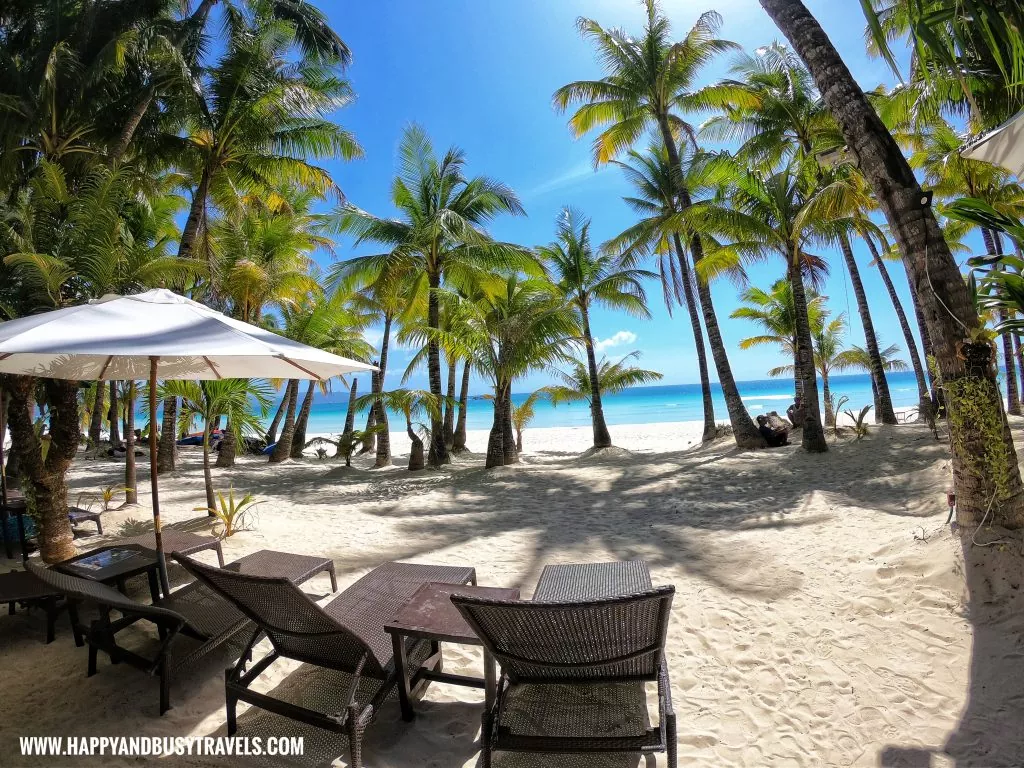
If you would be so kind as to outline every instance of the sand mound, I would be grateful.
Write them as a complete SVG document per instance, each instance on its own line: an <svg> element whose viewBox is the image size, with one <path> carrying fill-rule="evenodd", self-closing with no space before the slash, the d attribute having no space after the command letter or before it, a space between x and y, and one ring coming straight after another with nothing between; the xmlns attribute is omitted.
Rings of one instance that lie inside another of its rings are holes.
<svg viewBox="0 0 1024 768"><path fill-rule="evenodd" d="M579 456L580 461L588 461L592 462L601 461L611 461L629 459L635 458L635 454L627 449L614 446L600 448L592 447Z"/></svg>

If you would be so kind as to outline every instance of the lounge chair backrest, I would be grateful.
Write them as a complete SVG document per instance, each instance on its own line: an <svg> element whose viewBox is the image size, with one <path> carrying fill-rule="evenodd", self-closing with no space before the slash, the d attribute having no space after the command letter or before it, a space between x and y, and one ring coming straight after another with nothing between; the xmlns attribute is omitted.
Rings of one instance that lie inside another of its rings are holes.
<svg viewBox="0 0 1024 768"><path fill-rule="evenodd" d="M665 645L674 587L666 586L631 595L574 603L539 603L523 601L497 601L454 595L450 599L501 665L503 671L515 682L547 683L622 680L656 680Z"/></svg>
<svg viewBox="0 0 1024 768"><path fill-rule="evenodd" d="M307 595L287 578L241 574L232 570L230 564L224 568L208 566L175 551L172 556L190 573L234 605L263 630L281 655L287 657L353 673L361 666L365 674L379 677L384 673L371 650L359 637L326 613Z"/></svg>
<svg viewBox="0 0 1024 768"><path fill-rule="evenodd" d="M175 611L140 603L101 583L56 571L30 561L25 564L27 569L45 583L69 597L105 606L126 613L142 616L156 622L180 622L184 625L188 624L187 619Z"/></svg>

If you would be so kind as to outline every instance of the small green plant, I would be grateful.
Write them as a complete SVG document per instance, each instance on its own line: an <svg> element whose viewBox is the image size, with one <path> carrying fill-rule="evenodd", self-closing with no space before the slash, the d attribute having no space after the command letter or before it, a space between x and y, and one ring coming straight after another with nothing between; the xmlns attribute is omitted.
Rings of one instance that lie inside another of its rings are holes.
<svg viewBox="0 0 1024 768"><path fill-rule="evenodd" d="M859 413L855 413L852 409L848 409L844 412L850 417L853 422L853 428L857 440L861 439L869 434L869 426L866 420L867 415L873 407L871 404L863 407Z"/></svg>
<svg viewBox="0 0 1024 768"><path fill-rule="evenodd" d="M108 486L104 486L99 489L99 497L102 504L103 511L108 511L111 507L112 503L118 494L126 494L130 489L124 486L112 485Z"/></svg>
<svg viewBox="0 0 1024 768"><path fill-rule="evenodd" d="M192 511L202 511L212 515L224 526L219 533L215 526L213 533L223 539L231 536L240 531L251 530L253 523L251 516L254 511L256 502L252 494L247 494L239 500L235 499L233 487L230 487L227 497L221 492L217 492L218 503L217 507L197 507Z"/></svg>
<svg viewBox="0 0 1024 768"><path fill-rule="evenodd" d="M843 406L849 402L849 397L845 396L842 396L835 400L833 413L841 413ZM838 439L841 434L841 427L838 419L837 418L832 426L834 436Z"/></svg>

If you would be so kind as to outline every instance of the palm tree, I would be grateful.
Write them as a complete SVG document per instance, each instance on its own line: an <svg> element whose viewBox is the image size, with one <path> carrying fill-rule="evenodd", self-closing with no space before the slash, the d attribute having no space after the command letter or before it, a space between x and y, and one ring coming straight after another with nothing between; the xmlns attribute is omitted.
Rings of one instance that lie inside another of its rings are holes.
<svg viewBox="0 0 1024 768"><path fill-rule="evenodd" d="M413 420L425 414L434 422L439 418L444 402L429 391L410 389L398 389L365 395L357 400L359 408L371 406L375 403L381 403L385 408L404 414L407 434L411 442L411 447L408 468L411 472L425 468L423 440Z"/></svg>
<svg viewBox="0 0 1024 768"><path fill-rule="evenodd" d="M832 218L835 228L834 239L838 242L851 280L868 351L874 361L871 371L875 415L876 421L887 424L897 423L866 293L851 243L851 236L856 233L867 239L879 233L879 228L869 218L867 212L876 206L867 191L861 175L847 165L818 172L819 185L808 205L809 216Z"/></svg>
<svg viewBox="0 0 1024 768"><path fill-rule="evenodd" d="M627 363L640 357L639 351L634 351L613 362L603 357L595 367L596 375L591 370L590 365L574 359L568 361L568 370L555 369L555 375L562 383L543 387L539 392L546 394L554 407L563 402L590 401L595 391L604 394L612 394L620 392L630 387L645 385L663 379L662 373L633 366Z"/></svg>
<svg viewBox="0 0 1024 768"><path fill-rule="evenodd" d="M797 394L805 401L806 422L803 426L802 443L805 450L812 452L828 451L820 415L817 382L813 360L813 346L805 278L810 278L813 287L826 268L825 261L807 251L813 244L827 241L831 236L830 222L808 215L808 180L790 167L766 177L756 173L743 173L738 166L729 192L730 205L709 207L703 212L711 230L723 236L730 242L708 255L697 267L707 277L739 268L743 260L763 259L771 255L782 257L793 298L796 346L794 360L797 382Z"/></svg>
<svg viewBox="0 0 1024 768"><path fill-rule="evenodd" d="M573 103L581 104L570 120L570 128L578 137L597 127L605 127L594 141L595 165L606 164L633 146L648 128L657 130L672 167L678 169L678 204L683 211L692 205L690 192L682 182L686 175L677 149L681 136L693 137L695 132L677 113L710 107L709 93L692 87L701 70L721 53L738 50L735 44L716 37L722 18L715 12L704 13L681 41L672 43L669 24L655 0L644 0L648 18L641 38L632 38L624 30L603 28L597 21L581 17L576 23L580 33L594 45L607 74L599 80L576 81L556 90L553 99L556 109L563 110ZM710 346L737 444L741 447L763 447L765 443L746 410L732 374L709 291L699 292ZM701 262L705 247L697 231L688 230L690 254L695 264Z"/></svg>
<svg viewBox="0 0 1024 768"><path fill-rule="evenodd" d="M195 273L191 266L167 256L167 239L163 236L166 219L173 216L173 206L166 201L149 202L133 194L126 170L98 166L84 176L73 189L62 166L44 159L20 203L15 216L2 225L4 239L11 251L3 260L18 284L20 308L26 311L70 306L111 293L133 292ZM59 491L54 484L63 484L65 467L36 452L42 445L22 431L16 433L28 441L16 452L36 483L42 484L36 491L42 501L37 509L45 534L54 544L46 547L45 556L66 559L71 536L66 516L66 490ZM77 384L61 381L46 385L55 404L77 400ZM134 434L129 432L125 475L129 501L135 500ZM78 427L77 407L70 413L54 410L56 420L69 419L66 430L50 427L77 441ZM30 395L33 389L14 387L11 393ZM66 455L69 464L76 451L56 452L55 457ZM28 404L15 398L11 407ZM44 506L52 501L59 506L52 509Z"/></svg>
<svg viewBox="0 0 1024 768"><path fill-rule="evenodd" d="M366 317L347 304L349 296L339 289L328 295L317 289L296 307L282 312L283 324L282 333L290 339L337 354L356 359L369 360L373 353L372 349L361 335L368 321ZM270 457L270 462L278 462L288 458L300 458L305 444L305 426L311 410L315 381L310 381L297 417L299 387L298 380L291 380L286 394L287 402L282 432Z"/></svg>
<svg viewBox="0 0 1024 768"><path fill-rule="evenodd" d="M687 246L700 231L689 232L680 213L674 169L661 142L653 142L646 152L628 151L629 162L612 161L624 171L634 190L634 195L623 199L641 219L602 247L632 258L649 253L656 259L666 307L671 317L673 305L682 304L687 310L693 335L701 384L704 420L703 441L715 440L717 431L711 385L699 312L704 307L710 309L710 318L715 319L708 284L695 280ZM688 189L693 202L698 203L718 188L715 156L700 152L690 152L684 140L678 150L685 178L682 184ZM717 320L711 324L717 334ZM701 301L695 295L694 286Z"/></svg>
<svg viewBox="0 0 1024 768"><path fill-rule="evenodd" d="M366 314L382 324L381 342L376 364L379 370L371 378L371 392L383 392L386 379L392 333L396 322L426 314L426 297L417 284L416 273L408 269L410 262L400 258L367 260L356 258L334 263L328 273L328 284L334 290L353 291L353 301ZM375 449L375 468L391 466L392 461L387 410L379 401L374 401L370 407L366 431L368 435L361 452ZM370 431L374 425L380 425L378 430Z"/></svg>
<svg viewBox="0 0 1024 768"><path fill-rule="evenodd" d="M596 306L622 310L642 318L649 318L650 314L646 306L646 296L641 282L643 278L656 276L651 273L633 268L619 257L607 252L595 253L590 240L590 220L584 220L579 211L564 207L556 220L556 241L538 249L538 254L549 271L559 290L577 314L581 330L588 371L588 379L592 385L588 398L590 405L593 433L593 447L598 448L610 447L612 443L603 412L599 385L598 366L590 320L591 312Z"/></svg>
<svg viewBox="0 0 1024 768"><path fill-rule="evenodd" d="M987 515L997 524L1013 529L1024 525L1024 490L1011 435L998 391L990 347L974 337L980 323L959 270L919 184L896 143L871 106L820 25L800 0L759 0L806 63L879 202L903 255L918 293L944 385L951 388L971 387L984 396L974 402L984 419L957 420L950 425L958 519L965 531L972 531ZM1002 429L998 437L984 431L981 422L986 420ZM986 456L981 470L977 456ZM998 488L993 485L995 477L1001 478Z"/></svg>
<svg viewBox="0 0 1024 768"><path fill-rule="evenodd" d="M207 381L165 381L161 388L165 396L173 396L181 399L180 419L189 426L196 418L203 422L203 466L207 508L216 510L216 500L213 486L210 453L210 439L213 425L219 418L226 418L236 435L258 434L262 428L262 421L265 417L271 401L271 388L266 384L257 380L241 379L223 379Z"/></svg>
<svg viewBox="0 0 1024 768"><path fill-rule="evenodd" d="M453 345L460 344L467 349L476 369L491 381L493 389L494 416L488 442L486 468L516 463L518 459L512 416L511 390L515 381L534 369L548 366L554 362L569 359L565 349L579 336L578 318L549 281L513 274L491 286L474 301L452 293L446 294L444 301L459 304L460 323L452 334L438 334L439 342Z"/></svg>
<svg viewBox="0 0 1024 768"><path fill-rule="evenodd" d="M406 129L399 148L399 172L392 186L392 201L402 217L398 220L383 219L351 206L342 207L338 227L355 235L357 245L366 242L381 243L391 248L386 254L362 257L361 266L372 273L387 266L403 273L410 271L422 276L428 291L427 328L437 332L440 328L439 292L444 281L456 287L472 284L474 275L500 268L530 267L531 257L527 251L512 244L496 242L482 228L500 214L522 215L524 211L514 192L501 183L485 177L466 177L464 153L453 146L439 159L424 130L415 124ZM429 465L436 468L450 460L444 438L441 414L431 424L431 446L427 457ZM430 390L439 400L442 396L440 349L436 338L429 338L427 361Z"/></svg>
<svg viewBox="0 0 1024 768"><path fill-rule="evenodd" d="M828 321L828 312L824 310L812 317L812 335L814 346L814 361L815 367L822 380L822 392L825 409L825 427L835 426L835 408L830 386L830 378L833 370L839 368L837 360L843 353L843 338L847 329L845 314ZM792 376L794 365L784 365L770 369L767 374L773 377L788 374ZM870 356L867 370L870 372Z"/></svg>
<svg viewBox="0 0 1024 768"><path fill-rule="evenodd" d="M743 303L729 317L752 321L761 327L762 333L740 340L739 347L744 350L763 345L774 345L779 347L783 354L796 360L797 341L796 314L792 288L788 280L780 279L775 282L768 291L752 286L745 289L739 297ZM812 289L807 292L808 319L812 330L822 325L822 318L827 312L825 305L826 298ZM796 375L796 364L784 367L786 371Z"/></svg>
<svg viewBox="0 0 1024 768"><path fill-rule="evenodd" d="M849 349L843 351L836 355L834 366L836 370L857 370L870 372L872 359L865 348L852 344ZM910 366L903 360L897 357L901 350L898 345L893 344L883 349L881 353L886 372L901 372L910 370Z"/></svg>
<svg viewBox="0 0 1024 768"><path fill-rule="evenodd" d="M818 152L841 145L842 141L834 122L820 98L808 70L791 50L777 42L751 53L741 53L730 69L732 76L707 90L707 100L724 112L707 120L700 128L701 136L716 141L741 142L735 156L768 171L795 160L803 162Z"/></svg>
<svg viewBox="0 0 1024 768"><path fill-rule="evenodd" d="M523 449L523 441L522 437L523 433L536 416L536 403L540 400L544 393L539 390L532 393L522 402L518 404L512 402L512 410L511 419L516 438L516 448L517 452L522 453Z"/></svg>

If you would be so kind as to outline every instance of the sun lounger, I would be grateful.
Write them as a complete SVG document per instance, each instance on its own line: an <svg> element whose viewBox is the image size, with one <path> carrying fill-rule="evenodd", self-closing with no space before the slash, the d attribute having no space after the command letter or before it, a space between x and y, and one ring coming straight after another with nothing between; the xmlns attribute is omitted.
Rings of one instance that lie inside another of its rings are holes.
<svg viewBox="0 0 1024 768"><path fill-rule="evenodd" d="M201 583L193 582L150 605L140 603L103 584L45 568L30 562L26 567L41 580L73 601L83 601L99 607L99 618L86 627L79 628L89 646L88 676L96 674L98 651L107 652L112 662L125 662L151 675L158 676L160 681L160 715L170 709L170 688L172 679L177 672L189 669L200 659L251 626L246 617L221 597ZM157 627L162 642L151 657L143 656L118 644L117 633L140 621L148 621ZM111 609L121 614L115 621L110 618Z"/></svg>
<svg viewBox="0 0 1024 768"><path fill-rule="evenodd" d="M254 576L206 566L175 552L174 557L193 575L226 598L254 622L257 631L234 667L228 670L226 684L227 726L229 736L237 731L236 707L239 700L276 714L347 735L350 749L349 765L360 768L362 735L386 698L394 692L398 679L393 658L392 641L383 626L412 596L422 584L433 581L458 584L475 583L475 572L472 568L391 563L377 567L322 608L287 579ZM338 692L340 701L334 713L320 712L251 690L250 685L280 657L346 673L348 685ZM437 665L440 655L435 643L427 640L410 640L405 647L410 671ZM274 649L250 668L253 647L265 632Z"/></svg>
<svg viewBox="0 0 1024 768"><path fill-rule="evenodd" d="M495 702L484 715L481 735L481 768L490 768L493 752L502 750L549 753L617 752L646 754L651 761L655 752L667 752L669 768L676 767L676 726L664 649L674 587L665 586L634 594L577 602L542 602L496 601L453 594L451 600L502 667ZM645 686L649 682L657 682L659 705L657 726L650 725ZM574 761L559 761L559 765L590 765L587 757Z"/></svg>
<svg viewBox="0 0 1024 768"><path fill-rule="evenodd" d="M47 636L46 643L51 643L54 639L56 618L64 604L61 593L27 571L12 571L0 574L0 604L7 602L11 616L15 613L16 604L27 608L40 607L45 611L47 618Z"/></svg>
<svg viewBox="0 0 1024 768"><path fill-rule="evenodd" d="M89 521L96 525L98 535L103 535L103 531L101 518L103 511L93 511L76 507L68 507L68 516L72 526L77 526L84 522Z"/></svg>

